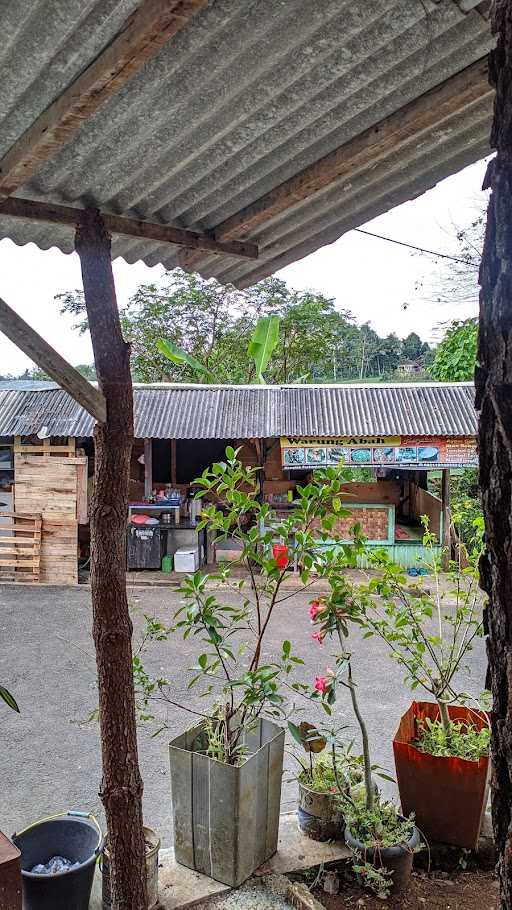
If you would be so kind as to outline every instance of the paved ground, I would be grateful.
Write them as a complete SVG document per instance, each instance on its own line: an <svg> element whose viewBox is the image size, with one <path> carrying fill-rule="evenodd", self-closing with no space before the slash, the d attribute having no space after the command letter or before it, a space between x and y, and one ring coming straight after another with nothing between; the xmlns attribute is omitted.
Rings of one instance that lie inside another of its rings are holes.
<svg viewBox="0 0 512 910"><path fill-rule="evenodd" d="M91 632L90 591L86 588L23 587L0 585L0 681L11 688L23 711L19 717L0 705L2 799L0 803L0 828L9 834L36 818L68 808L90 809L102 817L98 791L100 779L100 758L97 725L86 720L96 705L95 665ZM360 687L360 696L371 734L374 762L392 769L391 741L401 713L410 701L410 694L401 682L402 673L390 659L384 646L375 639L364 640L354 631L354 665ZM140 761L145 784L144 809L146 822L160 833L165 847L171 843L170 791L166 733L151 739L152 729L140 729ZM329 648L311 641L307 608L311 595L294 594L277 611L269 630L268 652L278 655L283 638L293 638L296 652L306 659L301 677L310 681L329 664ZM170 643L159 643L148 662L152 671L173 679L178 701L204 709L204 702L187 689L188 669L197 654L194 643L176 638ZM140 636L144 614L156 615L169 623L180 599L176 591L164 588L134 588L130 594L136 641ZM465 687L477 694L484 686L485 658L483 642L479 641L469 660L471 671ZM174 708L167 716L173 734L189 725L190 716ZM283 792L283 811L294 809L296 785L286 774ZM335 721L353 723L347 704L342 697L335 710ZM346 736L357 735L353 727Z"/></svg>

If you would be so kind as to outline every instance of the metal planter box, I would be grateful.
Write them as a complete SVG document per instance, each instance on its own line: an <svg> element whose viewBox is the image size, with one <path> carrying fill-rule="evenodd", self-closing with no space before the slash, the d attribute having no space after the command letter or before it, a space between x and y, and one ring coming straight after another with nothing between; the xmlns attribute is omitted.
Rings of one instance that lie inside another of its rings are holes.
<svg viewBox="0 0 512 910"><path fill-rule="evenodd" d="M194 751L203 728L201 723L170 742L170 755L175 857L179 863L233 887L239 886L277 850L285 733L279 726L267 720L259 720L254 731L247 735L244 742L250 753L244 763L238 767L227 765Z"/></svg>

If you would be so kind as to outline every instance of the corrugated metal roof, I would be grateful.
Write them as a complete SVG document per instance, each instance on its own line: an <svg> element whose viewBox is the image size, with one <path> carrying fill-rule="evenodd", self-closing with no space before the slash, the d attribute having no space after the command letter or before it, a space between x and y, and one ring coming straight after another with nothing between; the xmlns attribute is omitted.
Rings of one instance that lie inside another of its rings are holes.
<svg viewBox="0 0 512 910"><path fill-rule="evenodd" d="M224 386L174 385L135 386L135 433L137 437L189 439L210 438L226 439L306 435L441 435L454 436L477 435L477 416L473 406L474 388L471 383L433 383L411 384L401 383L393 385ZM65 391L56 388L41 391L0 390L0 436L29 435L45 427L51 436L92 436L94 421Z"/></svg>
<svg viewBox="0 0 512 910"><path fill-rule="evenodd" d="M200 230L211 228L304 168L483 56L491 46L490 25L476 8L465 14L453 0L295 0L210 0L209 4L81 128L80 132L20 192L20 196L70 204L94 203L107 212L127 214ZM261 263L242 262L224 257L206 258L202 272L244 285L339 237L345 231L419 193L447 175L487 154L491 104L489 98L444 121L443 128L426 133L400 154L337 183L270 222L254 235L261 247ZM0 156L114 36L139 0L7 0L1 5L2 41L0 48ZM73 230L1 217L0 234L22 244L32 241L44 249L55 246L68 253L73 250ZM118 237L113 244L113 255L173 267L177 264L177 247Z"/></svg>

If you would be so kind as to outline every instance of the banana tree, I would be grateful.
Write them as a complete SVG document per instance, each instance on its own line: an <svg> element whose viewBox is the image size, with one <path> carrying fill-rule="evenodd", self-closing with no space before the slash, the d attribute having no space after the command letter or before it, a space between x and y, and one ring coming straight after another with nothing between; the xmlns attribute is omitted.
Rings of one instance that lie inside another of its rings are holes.
<svg viewBox="0 0 512 910"><path fill-rule="evenodd" d="M274 315L260 318L256 326L246 353L254 360L256 379L256 383L265 384L264 372L279 341L279 333L280 321L278 316ZM157 348L161 354L173 363L188 366L211 382L217 381L215 375L195 357L177 346L170 340L160 339L157 343Z"/></svg>

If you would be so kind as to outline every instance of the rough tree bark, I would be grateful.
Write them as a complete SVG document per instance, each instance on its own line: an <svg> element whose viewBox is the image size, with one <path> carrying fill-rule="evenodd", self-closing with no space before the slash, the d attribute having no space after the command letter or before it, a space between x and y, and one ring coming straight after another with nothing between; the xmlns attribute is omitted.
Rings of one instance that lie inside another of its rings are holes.
<svg viewBox="0 0 512 910"><path fill-rule="evenodd" d="M477 407L480 411L479 445L480 479L486 527L486 554L481 564L481 583L489 598L487 614L489 679L493 696L492 725L492 753L494 772L492 791L493 828L499 854L500 908L512 909L512 4L511 0L496 0L493 12L493 28L498 36L497 49L490 56L490 80L497 90L491 144L498 156L490 163L484 186L492 189L488 210L486 234L480 274L480 319L478 363L476 374Z"/></svg>
<svg viewBox="0 0 512 910"><path fill-rule="evenodd" d="M133 402L128 345L122 337L111 264L111 244L100 214L95 210L87 210L77 229L75 245L80 258L86 305L98 379L107 404L107 421L95 429L95 488L91 508L91 581L93 612L93 632L97 660L103 777L100 794L105 808L111 860L111 883L114 910L143 910L147 907L142 812L143 783L139 772L132 669L132 625L129 615L126 588L126 524L129 472L133 433Z"/></svg>

